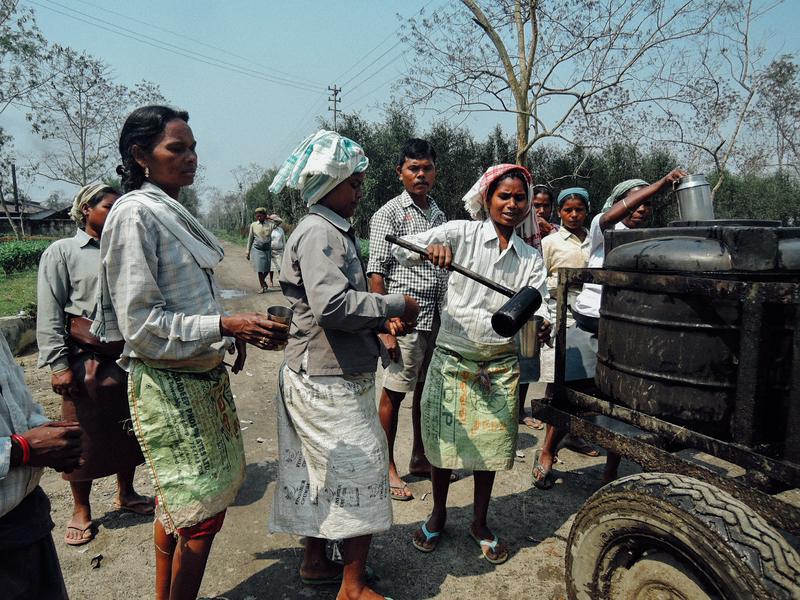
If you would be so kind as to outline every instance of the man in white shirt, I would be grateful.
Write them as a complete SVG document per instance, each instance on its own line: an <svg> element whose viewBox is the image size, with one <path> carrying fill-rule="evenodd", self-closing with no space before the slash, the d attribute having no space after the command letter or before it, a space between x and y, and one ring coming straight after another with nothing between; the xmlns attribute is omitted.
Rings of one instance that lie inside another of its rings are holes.
<svg viewBox="0 0 800 600"><path fill-rule="evenodd" d="M35 403L25 384L22 368L16 364L5 338L0 333L0 581L2 585L2 597L7 600L43 598L57 600L68 599L51 533L54 524L50 518L50 501L38 485L44 467L50 467L60 471L68 471L79 466L81 451L81 431L77 423L50 423L43 413L41 406Z"/></svg>

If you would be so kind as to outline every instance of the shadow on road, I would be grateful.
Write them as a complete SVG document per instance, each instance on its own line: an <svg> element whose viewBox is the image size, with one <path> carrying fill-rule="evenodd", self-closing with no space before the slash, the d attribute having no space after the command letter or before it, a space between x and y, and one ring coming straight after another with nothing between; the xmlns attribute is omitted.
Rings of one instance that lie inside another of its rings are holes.
<svg viewBox="0 0 800 600"><path fill-rule="evenodd" d="M500 537L509 543L511 556L507 564L495 566L482 559L478 545L467 533L472 517L472 506L453 507L448 510L448 521L438 547L434 553L425 554L415 550L409 541L418 523L395 525L387 532L374 537L369 562L377 577L372 586L376 591L405 600L425 600L439 596L446 588L452 598L461 598L463 593L487 593L486 583L470 578L496 573L509 583L492 584L490 597L510 598L519 587L519 577L529 580L532 590L542 581L563 582L563 565L526 564L513 560L518 553L536 547L546 555L562 553L563 549L555 546L564 543L566 534L560 530L593 492L598 488L603 469L602 463L574 472L564 472L562 484L547 493L533 488L519 493L493 498L490 507L490 525ZM298 573L303 553L302 545L292 547L267 550L254 554L253 559L276 561L219 596L231 600L258 600L270 598L304 598L334 599L338 589L337 585L314 587L301 584ZM532 591L531 598L541 598Z"/></svg>

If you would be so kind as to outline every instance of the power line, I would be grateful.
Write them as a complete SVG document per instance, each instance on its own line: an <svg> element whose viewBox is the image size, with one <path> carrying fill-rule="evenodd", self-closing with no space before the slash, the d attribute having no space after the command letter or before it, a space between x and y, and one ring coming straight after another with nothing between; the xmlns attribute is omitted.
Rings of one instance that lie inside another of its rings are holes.
<svg viewBox="0 0 800 600"><path fill-rule="evenodd" d="M344 83L343 86L346 86L365 71L383 58L390 52L404 42L400 40L393 45L376 59L370 63L360 71L353 76Z"/></svg>
<svg viewBox="0 0 800 600"><path fill-rule="evenodd" d="M395 80L399 77L396 75L394 75L389 79L376 86L369 91L363 94L356 100L349 103L351 109L349 110L354 110L359 107L359 103L365 100L375 92L382 88L387 84Z"/></svg>
<svg viewBox="0 0 800 600"><path fill-rule="evenodd" d="M344 79L345 76L352 71L362 63L373 53L379 48L388 42L392 38L389 36L387 36L373 48L363 55L362 55L360 59L340 75L338 79ZM395 34L399 29L394 32Z"/></svg>
<svg viewBox="0 0 800 600"><path fill-rule="evenodd" d="M151 29L159 30L168 34L188 40L200 45L228 55L237 58L244 60L263 69L264 65L248 57L230 51L229 49L217 46L181 33L170 30L148 21L120 13L85 0L74 0L90 7L95 8L130 21L144 25ZM315 87L320 87L317 82L297 77L295 74L272 68L270 70L276 73L287 76L301 83L305 83Z"/></svg>
<svg viewBox="0 0 800 600"><path fill-rule="evenodd" d="M65 6L51 0L44 0L74 13L88 18L86 19L42 3L36 0L28 0L28 2L61 15L159 49L170 53L179 55L194 61L255 78L305 91L320 92L325 90L321 87L315 87L281 77L266 74L206 55L184 51L181 47L117 25Z"/></svg>

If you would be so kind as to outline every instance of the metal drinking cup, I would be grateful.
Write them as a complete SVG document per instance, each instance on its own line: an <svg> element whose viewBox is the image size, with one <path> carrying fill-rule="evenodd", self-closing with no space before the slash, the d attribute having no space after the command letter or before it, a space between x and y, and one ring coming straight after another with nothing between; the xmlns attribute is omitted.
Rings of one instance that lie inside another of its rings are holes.
<svg viewBox="0 0 800 600"><path fill-rule="evenodd" d="M267 310L267 315L268 319L285 325L290 326L293 318L293 310L285 306L277 306L270 306ZM275 349L282 349L286 347L287 342L284 342Z"/></svg>
<svg viewBox="0 0 800 600"><path fill-rule="evenodd" d="M267 315L270 320L286 325L290 325L293 317L293 310L284 306L279 306L272 306L267 309Z"/></svg>
<svg viewBox="0 0 800 600"><path fill-rule="evenodd" d="M538 358L540 351L540 343L538 337L539 332L544 320L543 316L535 315L524 324L517 334L517 342L520 355L525 358Z"/></svg>

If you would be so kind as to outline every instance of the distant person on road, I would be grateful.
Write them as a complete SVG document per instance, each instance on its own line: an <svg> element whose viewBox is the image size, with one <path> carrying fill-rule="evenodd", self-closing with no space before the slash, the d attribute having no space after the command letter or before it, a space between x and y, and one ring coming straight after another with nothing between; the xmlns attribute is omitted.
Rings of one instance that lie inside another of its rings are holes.
<svg viewBox="0 0 800 600"><path fill-rule="evenodd" d="M425 456L420 429L420 400L439 325L439 307L445 296L448 272L427 263L414 269L402 265L395 259L385 238L387 234L402 236L421 233L444 223L447 218L429 194L436 180L436 152L426 140L410 139L402 147L395 171L405 190L401 194L390 200L375 213L370 221L370 250L367 271L371 292L383 294L408 294L419 303L420 312L415 331L398 339L387 333L379 335L390 361L384 372L379 411L381 422L387 437L389 450L389 483L392 500L407 501L413 498L411 490L399 475L394 461L394 448L400 405L407 393L413 392L412 416L413 442L409 467L410 474L430 478L430 464Z"/></svg>
<svg viewBox="0 0 800 600"><path fill-rule="evenodd" d="M39 350L38 367L50 367L52 390L62 396L62 420L79 422L83 433L83 466L63 475L70 484L73 500L73 515L66 528L65 542L75 547L91 541L95 536L90 504L92 480L114 474L118 475L115 508L145 515L154 513L154 499L136 494L133 483L135 467L145 461L132 430L127 394L127 375L116 363L122 351L123 343L105 344L89 333L97 302L100 261L100 238L108 213L120 194L109 186L100 183L84 186L76 195L70 215L79 226L75 237L55 241L43 254L39 263L37 298L37 338Z"/></svg>
<svg viewBox="0 0 800 600"><path fill-rule="evenodd" d="M268 289L266 278L267 274L270 270L271 252L271 234L277 225L268 219L266 208L261 207L255 208L255 221L250 225L247 242L247 249L246 258L252 262L253 267L257 274L260 286L259 294L266 293Z"/></svg>
<svg viewBox="0 0 800 600"><path fill-rule="evenodd" d="M54 526L50 516L50 501L39 485L43 467L51 467L58 471L68 472L80 466L81 456L81 430L77 422L48 422L40 405L36 404L25 384L23 370L16 362L4 336L0 332L0 578L3 600L30 600L34 599L67 600L68 597L51 532Z"/></svg>
<svg viewBox="0 0 800 600"><path fill-rule="evenodd" d="M451 469L473 470L474 486L473 519L467 531L479 546L485 560L499 565L509 558L508 546L488 527L488 510L496 471L512 469L517 439L519 366L515 341L497 334L491 327L491 317L508 299L504 296L458 273L450 273L440 328L422 396L422 434L426 455L432 466L433 506L431 516L413 533L412 544L421 552L432 552L438 546L447 518L447 501ZM448 268L455 262L511 289L519 290L528 285L539 290L545 302L547 297L544 266L539 252L522 241L514 230L530 211L532 178L526 168L518 165L500 164L489 168L464 197L464 206L473 219L452 221L404 239L427 248L428 260L439 268ZM409 266L421 263L421 256L395 245L392 251L400 262ZM536 313L546 318L540 330L540 340L549 336L550 325L547 305L544 301Z"/></svg>
<svg viewBox="0 0 800 600"><path fill-rule="evenodd" d="M281 225L283 221L279 215L275 214L270 214L269 219L275 226L270 235L271 239L271 257L269 275L269 285L274 286L273 277L274 272L280 276L281 265L283 257L286 240L285 232Z"/></svg>
<svg viewBox="0 0 800 600"><path fill-rule="evenodd" d="M214 274L224 256L219 242L177 201L181 188L193 183L197 166L196 143L185 112L162 106L149 106L133 110L123 125L119 145L122 163L118 169L126 194L118 200L109 215L101 240L101 300L93 332L105 341L125 341L121 364L129 373L129 398L134 430L145 455L157 497L155 529L156 600L196 599L214 537L223 525L226 509L233 501L245 477L245 460L240 429L227 370L223 364L224 353L238 351L232 370L239 373L246 360L246 342L264 350L280 347L287 337L287 328L258 313L225 314Z"/></svg>
<svg viewBox="0 0 800 600"><path fill-rule="evenodd" d="M420 308L410 295L368 293L357 240L350 221L360 201L368 160L359 144L334 132L322 130L302 141L276 175L269 190L276 194L287 186L299 190L310 211L289 237L280 278L281 288L295 311L277 398L279 454L280 458L269 530L305 536L305 552L300 571L301 580L308 585L341 584L337 598L344 600L375 600L384 597L370 589L366 580L366 561L372 535L389 529L393 521L388 481L388 447L375 407L375 374L379 352L378 331L400 336L412 326ZM343 539L343 569L325 556L326 539Z"/></svg>

